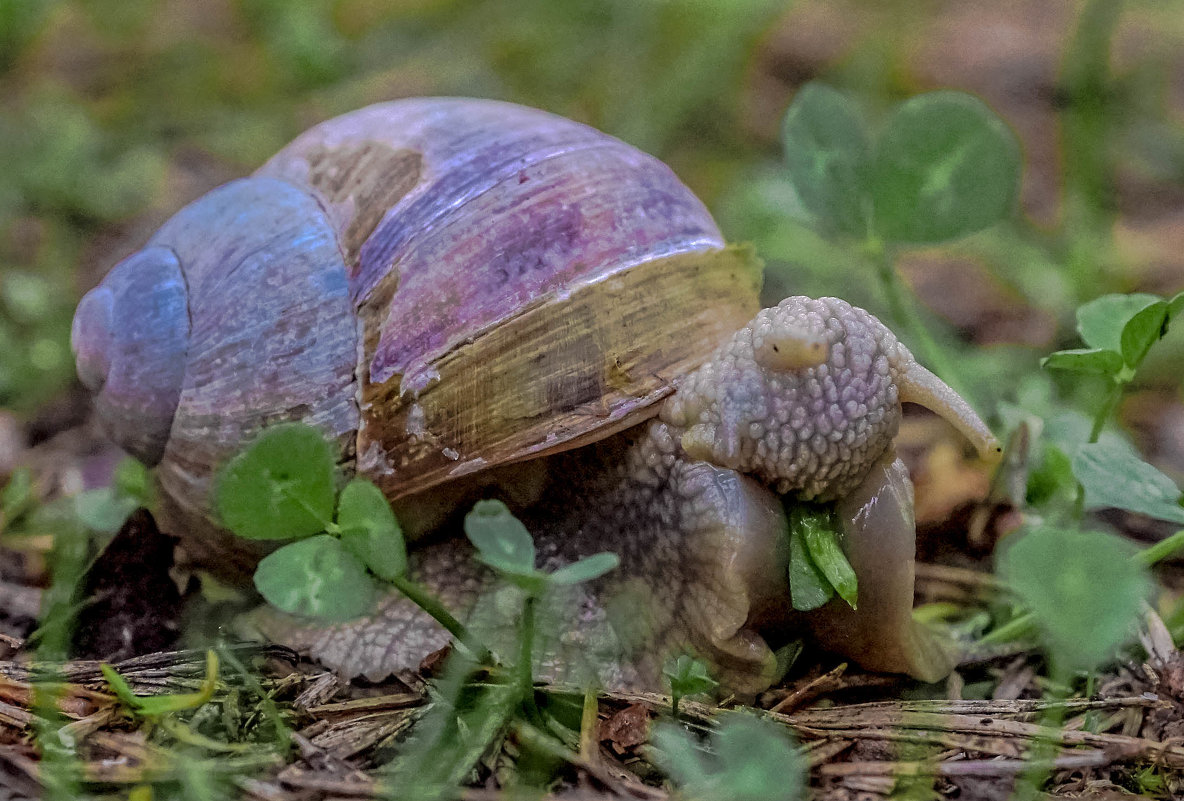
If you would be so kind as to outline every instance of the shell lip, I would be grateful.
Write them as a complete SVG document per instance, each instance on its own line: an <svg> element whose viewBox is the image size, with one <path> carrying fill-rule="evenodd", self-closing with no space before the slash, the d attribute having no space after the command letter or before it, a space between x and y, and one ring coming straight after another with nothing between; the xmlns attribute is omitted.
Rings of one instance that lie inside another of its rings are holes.
<svg viewBox="0 0 1184 801"><path fill-rule="evenodd" d="M154 246L138 251L116 265L96 288L83 297L73 320L71 339L79 379L95 396L95 409L102 427L116 444L145 463L156 464L162 458L182 390L190 329L187 287L178 256L169 248Z"/></svg>

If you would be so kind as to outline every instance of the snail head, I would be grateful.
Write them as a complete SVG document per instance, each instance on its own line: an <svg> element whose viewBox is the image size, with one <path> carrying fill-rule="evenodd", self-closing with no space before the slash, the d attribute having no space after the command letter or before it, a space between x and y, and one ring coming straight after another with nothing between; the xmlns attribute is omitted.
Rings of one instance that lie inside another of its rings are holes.
<svg viewBox="0 0 1184 801"><path fill-rule="evenodd" d="M900 424L902 402L914 402L928 407L953 424L986 456L999 449L988 429L960 396L918 363L892 332L871 314L836 298L791 297L764 310L683 384L662 410L663 420L683 428L682 447L692 457L754 475L781 494L795 494L806 499L826 501L844 497L855 488L891 444Z"/></svg>

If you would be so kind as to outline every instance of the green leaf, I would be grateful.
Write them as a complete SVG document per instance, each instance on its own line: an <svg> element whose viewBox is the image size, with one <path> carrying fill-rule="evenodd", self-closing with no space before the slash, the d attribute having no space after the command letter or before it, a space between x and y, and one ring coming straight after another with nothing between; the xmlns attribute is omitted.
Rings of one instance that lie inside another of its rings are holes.
<svg viewBox="0 0 1184 801"><path fill-rule="evenodd" d="M662 724L656 727L652 736L650 753L653 760L683 791L686 797L702 801L797 801L804 796L805 764L783 728L772 722L742 713L731 713L710 738L710 754L701 750L686 730L677 724Z"/></svg>
<svg viewBox="0 0 1184 801"><path fill-rule="evenodd" d="M581 583L595 579L618 567L621 560L616 553L602 552L585 558L556 570L548 575L549 584L565 586Z"/></svg>
<svg viewBox="0 0 1184 801"><path fill-rule="evenodd" d="M792 606L799 611L807 611L821 607L834 596L834 588L811 558L805 535L806 526L804 522L808 516L799 506L790 510L790 555L789 578Z"/></svg>
<svg viewBox="0 0 1184 801"><path fill-rule="evenodd" d="M868 200L865 188L869 145L858 110L844 94L819 83L808 83L798 91L788 109L782 125L782 140L790 179L804 208L825 227L856 236L865 236L868 231Z"/></svg>
<svg viewBox="0 0 1184 801"><path fill-rule="evenodd" d="M1035 618L1050 654L1060 668L1072 670L1092 670L1113 656L1115 650L1136 631L1142 605L1151 592L1152 584L1145 569L1134 559L1136 549L1124 540L1104 532L1067 530L1041 526L1021 535L1003 551L999 565L1000 574Z"/></svg>
<svg viewBox="0 0 1184 801"><path fill-rule="evenodd" d="M27 512L34 503L32 470L27 467L17 467L11 474L8 481L0 492L0 533L16 519Z"/></svg>
<svg viewBox="0 0 1184 801"><path fill-rule="evenodd" d="M1088 509L1117 508L1184 525L1184 508L1180 507L1181 491L1170 477L1128 451L1115 448L1108 444L1100 442L1081 446L1072 459L1073 472L1085 491L1085 504Z"/></svg>
<svg viewBox="0 0 1184 801"><path fill-rule="evenodd" d="M478 665L465 657L463 652L454 652L445 664L443 676L429 686L431 702L402 745L397 759L391 761L383 771L389 787L398 789L397 797L427 801L452 799L459 796L458 787L470 777L475 765L501 738L514 713L523 700L522 686L516 683L499 683L482 673L477 675Z"/></svg>
<svg viewBox="0 0 1184 801"><path fill-rule="evenodd" d="M225 525L237 535L250 539L283 539L309 536L325 529L332 516L335 494L335 462L330 446L318 430L303 424L290 423L269 427L244 451L231 459L220 472L216 484L217 511Z"/></svg>
<svg viewBox="0 0 1184 801"><path fill-rule="evenodd" d="M706 755L702 753L689 732L679 724L659 723L652 730L648 752L650 758L674 783L688 790L689 797L710 801L713 797L702 792L713 779L709 771Z"/></svg>
<svg viewBox="0 0 1184 801"><path fill-rule="evenodd" d="M687 654L667 660L662 671L669 684L673 695L680 697L713 691L719 683L711 677L705 664Z"/></svg>
<svg viewBox="0 0 1184 801"><path fill-rule="evenodd" d="M490 567L506 574L519 575L535 574L535 549L532 537L523 525L509 510L502 501L495 500L483 500L477 502L465 518L464 527L467 536L477 550L479 559Z"/></svg>
<svg viewBox="0 0 1184 801"><path fill-rule="evenodd" d="M337 538L323 534L285 545L264 558L257 567L254 578L255 587L269 603L281 610L293 614L331 621L342 621L357 617L373 609L376 586L359 559L347 550Z"/></svg>
<svg viewBox="0 0 1184 801"><path fill-rule="evenodd" d="M122 460L115 469L113 484L118 493L133 499L141 506L149 506L152 499L152 486L151 471L137 460L129 457Z"/></svg>
<svg viewBox="0 0 1184 801"><path fill-rule="evenodd" d="M833 520L830 515L810 515L803 518L801 523L806 545L811 559L827 580L852 609L857 608L857 578L838 541L839 534L833 525Z"/></svg>
<svg viewBox="0 0 1184 801"><path fill-rule="evenodd" d="M1169 306L1165 301L1159 301L1141 310L1131 317L1122 329L1121 338L1121 352L1126 363L1133 368L1138 368L1149 350L1166 332L1168 320Z"/></svg>
<svg viewBox="0 0 1184 801"><path fill-rule="evenodd" d="M1096 349L1078 349L1057 351L1042 359L1041 366L1051 369L1061 369L1084 373L1117 376L1124 366L1123 357L1118 353L1110 350Z"/></svg>
<svg viewBox="0 0 1184 801"><path fill-rule="evenodd" d="M341 530L342 543L352 552L377 576L389 581L406 574L408 565L405 541L400 527L387 499L374 484L364 479L354 479L342 490L338 502L337 523Z"/></svg>
<svg viewBox="0 0 1184 801"><path fill-rule="evenodd" d="M1078 331L1084 342L1092 348L1103 349L1123 354L1123 332L1128 322L1141 312L1149 307L1162 302L1157 296L1143 293L1134 294L1111 294L1099 297L1079 307L1076 313Z"/></svg>
<svg viewBox="0 0 1184 801"><path fill-rule="evenodd" d="M1169 309L1169 320L1174 320L1184 309L1184 292L1180 292L1168 301Z"/></svg>
<svg viewBox="0 0 1184 801"><path fill-rule="evenodd" d="M899 105L889 119L879 139L873 160L871 189L874 225L877 235L891 242L934 243L969 235L1001 220L1012 210L1018 194L1020 174L1020 150L1014 134L994 112L974 96L952 91L938 91L917 96Z"/></svg>
<svg viewBox="0 0 1184 801"><path fill-rule="evenodd" d="M110 486L82 492L72 497L75 516L85 526L93 531L110 534L118 531L126 520L140 505L138 499L122 494Z"/></svg>

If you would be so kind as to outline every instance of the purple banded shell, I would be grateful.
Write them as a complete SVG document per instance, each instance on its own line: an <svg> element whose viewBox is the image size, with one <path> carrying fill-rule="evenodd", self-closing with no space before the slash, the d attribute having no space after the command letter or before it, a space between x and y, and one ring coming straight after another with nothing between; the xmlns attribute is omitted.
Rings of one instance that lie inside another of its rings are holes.
<svg viewBox="0 0 1184 801"><path fill-rule="evenodd" d="M327 121L302 134L250 177L219 188L177 213L140 252L120 263L80 305L73 336L81 377L98 395L99 412L112 436L144 461L157 462L166 504L185 517L206 514L209 479L218 466L267 423L298 418L316 424L341 444L341 459L377 481L393 499L459 476L598 439L652 415L676 382L756 312L759 270L746 251L727 248L705 207L662 162L589 127L543 112L496 101L430 98L383 103Z"/></svg>

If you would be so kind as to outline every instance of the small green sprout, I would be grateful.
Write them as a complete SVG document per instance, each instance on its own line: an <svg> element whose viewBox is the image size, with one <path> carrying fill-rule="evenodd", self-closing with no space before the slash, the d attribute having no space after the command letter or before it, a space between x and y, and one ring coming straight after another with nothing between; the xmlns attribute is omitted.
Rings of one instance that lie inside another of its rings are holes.
<svg viewBox="0 0 1184 801"><path fill-rule="evenodd" d="M805 762L784 730L775 723L742 713L734 713L727 716L722 724L710 737L707 749L702 748L680 724L668 723L656 726L651 739L650 755L654 763L666 773L686 797L698 801L799 801L805 793Z"/></svg>
<svg viewBox="0 0 1184 801"><path fill-rule="evenodd" d="M502 501L494 500L483 500L477 502L465 519L464 526L466 534L476 549L478 560L495 570L507 580L531 594L538 595L550 586L568 586L593 580L616 568L619 564L619 555L605 551L584 558L549 573L535 569L536 552L532 537L520 521L516 519Z"/></svg>
<svg viewBox="0 0 1184 801"><path fill-rule="evenodd" d="M718 686L718 682L711 677L705 664L689 655L684 654L666 661L663 672L671 690L672 714L677 719L679 712L679 704L683 697L710 692Z"/></svg>
<svg viewBox="0 0 1184 801"><path fill-rule="evenodd" d="M838 526L833 510L802 504L796 504L789 509L790 558L789 579L792 605L800 611L807 611L821 607L837 593L854 609L857 604L858 585L856 575L840 546Z"/></svg>
<svg viewBox="0 0 1184 801"><path fill-rule="evenodd" d="M100 664L100 671L116 696L134 713L142 717L157 718L171 713L193 709L203 706L211 699L216 688L219 669L219 661L215 650L207 650L206 675L198 691L191 693L144 696L135 694L124 678L112 667L106 663Z"/></svg>
<svg viewBox="0 0 1184 801"><path fill-rule="evenodd" d="M344 545L378 577L388 581L394 581L406 575L408 568L407 552L401 529L386 498L374 484L361 479L353 479L342 491L338 501L337 522Z"/></svg>
<svg viewBox="0 0 1184 801"><path fill-rule="evenodd" d="M1096 441L1104 425L1117 405L1124 387L1132 380L1151 347L1166 334L1170 323L1184 308L1184 293L1179 293L1168 301L1148 293L1105 295L1081 306L1077 311L1077 329L1087 348L1056 351L1041 361L1046 368L1106 376L1111 382L1110 393L1095 415L1091 441Z"/></svg>
<svg viewBox="0 0 1184 801"><path fill-rule="evenodd" d="M536 552L532 537L521 522L515 518L503 502L496 500L483 500L477 502L465 518L464 527L467 536L477 550L477 559L525 592L519 637L519 650L517 666L519 687L529 707L531 701L533 681L533 653L537 603L549 588L568 586L596 579L619 566L618 554L606 552L591 555L549 573L535 568Z"/></svg>

